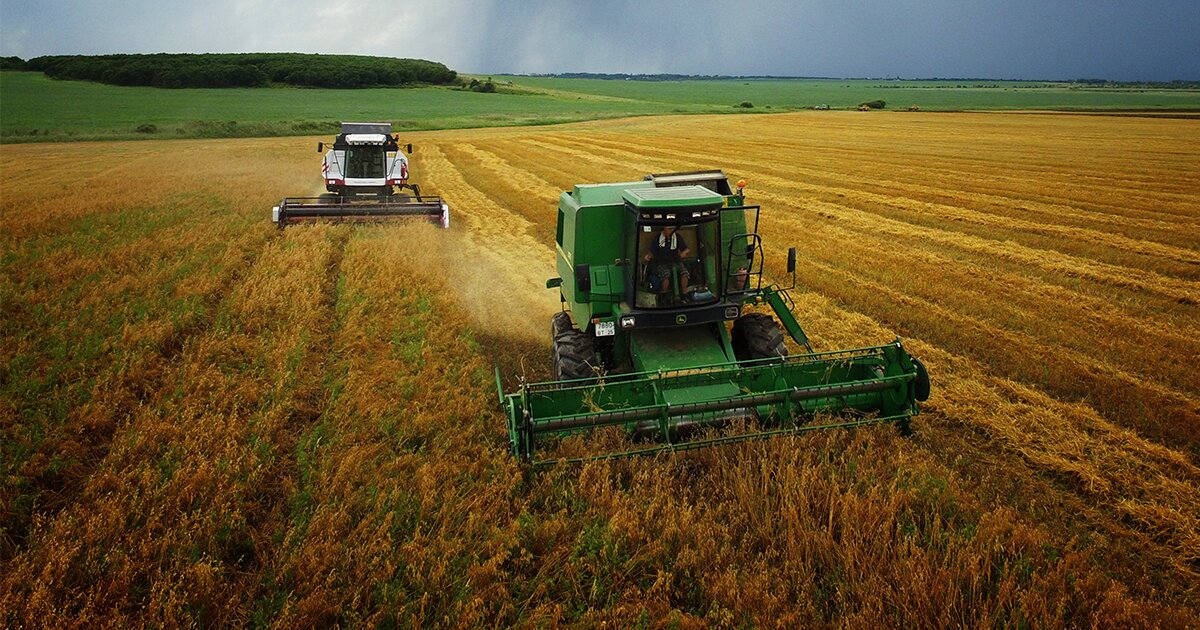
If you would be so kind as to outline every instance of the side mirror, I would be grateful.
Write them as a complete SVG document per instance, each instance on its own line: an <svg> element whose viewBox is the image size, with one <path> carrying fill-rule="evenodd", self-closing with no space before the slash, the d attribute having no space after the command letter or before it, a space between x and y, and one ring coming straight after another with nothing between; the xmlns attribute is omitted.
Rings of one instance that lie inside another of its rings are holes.
<svg viewBox="0 0 1200 630"><path fill-rule="evenodd" d="M586 264L580 264L575 267L575 282L577 291L586 292L590 292L591 286L590 269L590 265Z"/></svg>
<svg viewBox="0 0 1200 630"><path fill-rule="evenodd" d="M411 155L413 152L413 145L410 143L406 145L406 152Z"/></svg>
<svg viewBox="0 0 1200 630"><path fill-rule="evenodd" d="M788 252L787 269L787 273L791 274L795 273L796 266L797 252L795 247L791 247Z"/></svg>
<svg viewBox="0 0 1200 630"><path fill-rule="evenodd" d="M323 142L318 142L317 149L318 154L323 152Z"/></svg>

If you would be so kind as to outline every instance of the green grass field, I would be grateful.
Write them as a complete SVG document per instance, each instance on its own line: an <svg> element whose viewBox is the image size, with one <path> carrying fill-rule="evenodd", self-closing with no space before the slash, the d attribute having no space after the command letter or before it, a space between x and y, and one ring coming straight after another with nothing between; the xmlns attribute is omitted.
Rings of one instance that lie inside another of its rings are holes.
<svg viewBox="0 0 1200 630"><path fill-rule="evenodd" d="M295 135L335 132L341 120L387 120L399 129L421 130L553 123L676 112L702 112L714 109L710 106L677 107L668 103L607 98L582 94L573 97L525 92L486 94L437 87L346 90L290 88L205 89L166 89L143 87L120 87L80 81L55 81L33 72L0 72L0 136L4 142L49 141L92 139L239 137ZM137 132L142 125L155 125L155 133Z"/></svg>
<svg viewBox="0 0 1200 630"><path fill-rule="evenodd" d="M889 109L904 109L915 103L925 110L1108 109L1200 109L1200 90L1144 90L1121 88L1089 88L1047 82L953 81L908 81L813 79L679 81L634 81L516 77L502 77L526 89L567 93L574 92L686 106L705 105L729 107L748 100L759 110L768 106L774 109L805 109L824 103L834 109L855 109L859 103L878 99L886 101Z"/></svg>
<svg viewBox="0 0 1200 630"><path fill-rule="evenodd" d="M1093 88L1033 82L818 80L631 81L518 77L495 77L500 89L497 93L485 94L439 87L344 90L285 88L218 89L167 89L112 86L80 81L54 81L37 72L0 72L0 142L162 138L242 137L321 134L335 131L341 120L390 120L397 129L418 130L561 123L593 119L677 113L755 113L804 109L824 103L834 109L849 109L864 101L885 100L889 109L903 109L915 103L925 110L1121 109L1200 110L1200 91ZM752 108L736 107L743 102L754 104Z"/></svg>

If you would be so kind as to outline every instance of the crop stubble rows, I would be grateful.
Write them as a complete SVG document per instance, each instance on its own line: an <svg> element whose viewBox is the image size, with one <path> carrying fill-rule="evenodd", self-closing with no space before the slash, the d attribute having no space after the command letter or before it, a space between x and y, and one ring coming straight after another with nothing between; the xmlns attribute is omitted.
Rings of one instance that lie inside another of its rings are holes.
<svg viewBox="0 0 1200 630"><path fill-rule="evenodd" d="M734 174L751 172L764 190L751 189L751 196L767 207L764 230L775 244L813 243L802 247L802 284L817 287L825 295L855 297L866 306L878 293L891 292L890 299L908 301L903 308L872 312L876 317L895 311L896 315L882 320L899 330L912 329L919 335L942 335L960 348L985 343L993 336L1020 348L992 367L1007 375L1045 367L1020 365L1029 354L1044 360L1068 353L1061 363L1061 380L1085 377L1089 369L1113 372L1111 388L1127 396L1130 388L1144 387L1151 404L1161 404L1166 399L1167 409L1160 412L1165 430L1176 434L1185 454L1195 453L1195 443L1189 431L1195 419L1197 386L1186 369L1188 358L1195 355L1196 239L1191 235L1190 247L1175 248L1178 259L1190 263L1180 278L1125 269L1120 260L1097 262L1012 241L1024 233L1005 233L994 239L959 233L952 222L937 230L912 225L880 212L880 205L920 206L922 189L912 193L902 182L890 182L888 160L897 161L905 157L887 153L874 166L880 172L873 180L881 185L891 184L892 197L863 200L856 186L823 188L837 201L824 201L806 177L806 165L822 160L821 149L772 153L770 162L744 148L752 156L725 162ZM685 141L674 143L657 135L641 139L633 134L598 139L561 137L556 146L540 141L537 147L564 153L562 145L574 142L578 159L610 165L616 171L632 162L641 169L696 168L713 163L705 148ZM1166 187L1196 182L1194 172L1168 169ZM1182 222L1172 237L1187 245L1194 217ZM1009 252L1020 252L1011 271L996 260ZM829 164L821 176L830 180L839 180L839 164ZM965 174L947 181L971 181L979 185L979 174ZM1028 267L1049 262L1044 275L1031 274ZM1101 386L1081 390L1083 395L1102 396ZM1095 284L1078 284L1080 267ZM1121 424L1136 422L1135 418L1112 414ZM757 138L737 129L750 146ZM1145 377L1134 383L1126 372ZM1041 385L1049 384L1046 379L1027 379Z"/></svg>
<svg viewBox="0 0 1200 630"><path fill-rule="evenodd" d="M5 149L5 606L13 617L133 622L445 623L655 619L731 624L747 620L840 623L1196 622L1200 447L1191 430L1200 416L1200 391L1187 369L1198 353L1198 127L1195 122L1048 116L840 114L610 122L558 128L445 132L416 137L415 178L452 204L455 227L297 228L279 236L262 225L268 205L311 171L311 155L278 141L112 145L132 155L113 171L66 153L58 158L90 181L87 204L43 182L25 191L13 184L23 148ZM489 375L494 361L510 376L545 377L546 327L558 300L543 284L553 273L554 200L569 185L714 166L750 180L750 199L761 204L771 272L790 244L802 252L797 307L810 335L823 348L882 342L899 333L934 370L935 393L909 441L883 429L792 438L674 458L602 463L525 478L507 458ZM133 193L106 185L171 149L188 154L192 178L156 180ZM54 457L79 450L65 468Z"/></svg>

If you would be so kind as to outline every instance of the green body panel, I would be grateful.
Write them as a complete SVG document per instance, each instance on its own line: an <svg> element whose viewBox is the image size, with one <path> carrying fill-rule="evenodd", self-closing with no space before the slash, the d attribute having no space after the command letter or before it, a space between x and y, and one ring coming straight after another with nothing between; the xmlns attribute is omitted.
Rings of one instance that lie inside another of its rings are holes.
<svg viewBox="0 0 1200 630"><path fill-rule="evenodd" d="M730 381L705 384L695 384L685 388L670 388L662 390L663 403L669 407L730 398L737 396L740 392L737 383Z"/></svg>
<svg viewBox="0 0 1200 630"><path fill-rule="evenodd" d="M594 316L611 316L625 292L624 271L617 263L621 263L625 246L624 207L620 192L624 189L614 186L577 186L573 192L564 192L560 197L559 222L556 268L562 281L561 292L578 326L585 331ZM591 291L583 291L578 287L575 272L576 265L588 265L591 282Z"/></svg>
<svg viewBox="0 0 1200 630"><path fill-rule="evenodd" d="M684 369L699 366L729 363L735 361L723 323L695 326L683 326L676 328L636 330L629 333L629 341L634 370L648 372L652 371Z"/></svg>
<svg viewBox="0 0 1200 630"><path fill-rule="evenodd" d="M721 221L721 228L727 239L731 235L744 233L748 232L745 218L745 213L739 212L727 212L722 214ZM736 207L741 205L741 198L735 198L737 202L730 201L729 207Z"/></svg>

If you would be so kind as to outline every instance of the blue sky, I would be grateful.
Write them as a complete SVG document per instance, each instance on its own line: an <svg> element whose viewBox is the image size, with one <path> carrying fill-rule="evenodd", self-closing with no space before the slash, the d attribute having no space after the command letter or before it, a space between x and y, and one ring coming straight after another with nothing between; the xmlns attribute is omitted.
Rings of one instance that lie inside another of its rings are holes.
<svg viewBox="0 0 1200 630"><path fill-rule="evenodd" d="M778 75L853 77L967 77L1048 79L1099 78L1118 80L1200 80L1200 0L850 0L810 1L618 0L589 2L578 0L208 0L203 2L172 0L0 0L0 54L28 58L41 55L170 52L304 52L364 54L432 59L467 73L601 72Z"/></svg>

